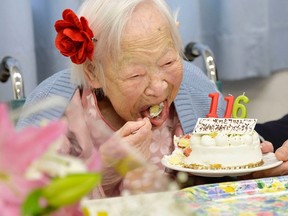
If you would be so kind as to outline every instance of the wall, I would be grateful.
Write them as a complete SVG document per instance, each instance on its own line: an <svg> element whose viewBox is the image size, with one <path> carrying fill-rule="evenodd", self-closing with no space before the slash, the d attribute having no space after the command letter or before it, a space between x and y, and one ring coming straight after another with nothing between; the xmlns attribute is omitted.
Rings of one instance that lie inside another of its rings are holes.
<svg viewBox="0 0 288 216"><path fill-rule="evenodd" d="M36 87L37 83L36 66L35 57L34 40L32 18L32 14L30 5L29 1L25 0L12 0L14 1L6 0L1 0L0 15L0 27L1 31L0 38L0 62L5 56L10 56L14 58L18 61L20 65L20 69L24 80L24 87L25 93L32 91L32 89ZM0 102L5 101L10 101L13 97L11 77L9 80L5 83L0 83Z"/></svg>
<svg viewBox="0 0 288 216"><path fill-rule="evenodd" d="M249 97L250 101L247 106L248 117L257 118L260 123L267 121L272 120L279 118L288 113L288 71L279 71L273 73L272 76L265 78L256 78L239 81L228 81L222 82L223 88L223 92L224 96L230 94L237 96L245 92L245 95Z"/></svg>
<svg viewBox="0 0 288 216"><path fill-rule="evenodd" d="M254 78L237 81L223 81L223 94L226 95L231 94L235 96L245 93L251 101L247 105L248 117L257 118L260 123L279 118L288 113L288 68L287 71L282 71L274 72L271 76L264 78ZM204 20L200 13L200 0L166 0L174 12L178 7L180 10L178 17L178 21L180 21L179 29L181 34L184 46L191 42L202 42L202 33L201 22ZM204 70L203 66L203 61L198 58L193 62ZM283 43L283 40L279 39L275 41L281 45L279 46L274 45L274 47L284 47L288 44ZM282 26L286 24L284 16L281 19ZM260 61L259 64L262 65L268 63L268 61ZM271 55L277 60L276 56L277 52ZM278 10L271 8L272 11L278 11ZM205 2L211 4L208 0ZM217 55L215 59L217 64ZM276 8L277 5L272 4ZM209 14L205 14L204 18ZM286 6L282 8L285 10ZM270 40L269 43L273 43ZM283 64L278 63L279 65Z"/></svg>

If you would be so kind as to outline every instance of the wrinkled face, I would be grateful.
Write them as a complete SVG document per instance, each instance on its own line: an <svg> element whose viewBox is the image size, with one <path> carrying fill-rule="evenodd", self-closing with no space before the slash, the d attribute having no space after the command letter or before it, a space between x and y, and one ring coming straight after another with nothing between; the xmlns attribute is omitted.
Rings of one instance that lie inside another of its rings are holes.
<svg viewBox="0 0 288 216"><path fill-rule="evenodd" d="M146 4L142 4L143 7L138 9L134 12L132 20L128 22L121 45L123 51L117 63L112 65L105 74L106 89L105 93L110 100L115 110L121 118L127 121L145 117L150 115L149 110L151 106L159 105L163 106L162 112L157 116L149 119L154 126L160 126L167 119L169 112L169 107L175 98L177 94L182 78L182 60L175 48L168 28L164 20L155 9L151 8L151 6Z"/></svg>

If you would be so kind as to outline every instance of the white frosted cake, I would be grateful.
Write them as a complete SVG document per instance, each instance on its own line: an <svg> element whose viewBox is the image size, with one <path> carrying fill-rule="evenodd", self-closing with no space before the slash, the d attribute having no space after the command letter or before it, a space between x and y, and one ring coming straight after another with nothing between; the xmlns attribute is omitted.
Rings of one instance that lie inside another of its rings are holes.
<svg viewBox="0 0 288 216"><path fill-rule="evenodd" d="M197 169L241 169L257 167L263 165L262 155L259 136L256 131L253 130L256 123L256 119L243 119L221 118L204 118L199 120L193 132L193 133L178 137L174 137L174 141L175 149L171 155L165 157L171 165L179 165L186 168Z"/></svg>

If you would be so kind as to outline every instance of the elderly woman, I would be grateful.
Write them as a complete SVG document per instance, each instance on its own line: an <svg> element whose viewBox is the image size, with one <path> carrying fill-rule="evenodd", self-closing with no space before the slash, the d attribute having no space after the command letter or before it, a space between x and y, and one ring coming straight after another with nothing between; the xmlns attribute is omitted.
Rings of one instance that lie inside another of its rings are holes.
<svg viewBox="0 0 288 216"><path fill-rule="evenodd" d="M103 161L103 177L102 186L94 193L94 197L113 196L120 195L123 189L131 189L131 179L141 179L146 172L128 160L133 165L121 169L116 164L123 161L124 143L132 147L132 154L142 161L147 161L154 165L158 168L149 171L165 173L160 161L163 155L171 153L173 149L173 135L187 133L192 131L198 117L204 117L209 113L210 101L208 94L217 91L215 85L193 64L183 61L182 43L177 28L176 22L164 0L85 0L79 12L80 19L70 10L64 10L63 19L56 22L55 27L58 34L55 41L57 47L63 55L68 56L74 64L71 70L60 71L40 84L29 96L25 106L55 95L63 97L69 101L66 108L49 109L20 120L17 127L23 127L29 124L39 124L45 119L63 118L67 121L69 130L60 151L64 153L74 155L86 161L93 160L91 156L95 148L100 151ZM145 191L156 190L161 183L151 177L149 181L150 186L138 186ZM218 115L223 116L226 104L220 95L218 110Z"/></svg>
<svg viewBox="0 0 288 216"><path fill-rule="evenodd" d="M176 24L164 0L85 0L79 12L80 19L70 10L64 10L63 19L54 24L57 31L56 45L62 54L71 58L74 69L62 71L42 82L27 99L27 106L48 97L55 95L61 96L69 101L65 109L49 109L19 121L18 126L23 127L28 124L40 124L43 119L64 118L68 123L69 130L60 151L64 153L74 155L88 161L92 159L94 149L99 149L103 159L103 177L102 186L95 191L94 197L112 196L119 195L123 189L129 189L138 185L140 189L157 189L157 181L149 181L155 185L132 184L130 180L147 178L146 170L133 165L124 164L134 161L124 156L121 148L127 144L133 148L132 153L137 157L154 164L159 171L165 171L160 162L162 156L171 152L173 147L173 135L191 132L198 117L204 117L209 112L210 102L208 94L216 91L215 86L208 80L204 74L193 65L182 60L182 47ZM223 116L225 106L221 95L218 110L218 115Z"/></svg>
<svg viewBox="0 0 288 216"><path fill-rule="evenodd" d="M39 125L44 119L51 120L57 118L62 118L68 122L68 132L59 152L76 156L86 161L93 161L93 152L99 150L103 161L103 178L102 185L93 191L93 197L115 196L120 195L124 189L132 191L150 191L162 189L165 184L163 176L164 168L160 162L163 155L171 153L173 149L173 136L191 132L198 118L204 117L209 113L210 101L208 94L217 91L215 85L193 64L183 61L182 45L176 23L164 0L85 0L79 12L80 20L72 10L64 10L63 19L56 22L55 26L57 33L56 46L63 55L69 57L73 63L72 69L59 72L43 82L31 93L26 102L26 107L55 95L60 96L68 101L65 107L51 108L25 118L20 119L18 123L19 128L32 124ZM256 173L254 177L283 174L286 169L287 162L275 169ZM224 116L225 102L220 94L218 110L218 116ZM273 151L271 143L265 142L263 146L263 152ZM287 160L279 154L288 148L286 144L276 154L280 159ZM153 164L152 168L144 164Z"/></svg>

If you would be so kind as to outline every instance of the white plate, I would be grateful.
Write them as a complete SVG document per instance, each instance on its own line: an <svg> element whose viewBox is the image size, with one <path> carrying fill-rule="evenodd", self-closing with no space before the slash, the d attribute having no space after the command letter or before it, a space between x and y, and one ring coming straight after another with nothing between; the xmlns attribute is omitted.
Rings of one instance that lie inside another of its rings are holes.
<svg viewBox="0 0 288 216"><path fill-rule="evenodd" d="M258 171L264 170L278 166L284 162L282 161L277 160L274 153L266 153L268 154L263 154L263 159L264 163L263 165L258 167L245 169L229 170L202 170L186 168L179 166L170 164L164 156L161 161L161 162L164 166L173 170L181 171L190 173L194 175L208 177L213 177L234 176L241 176L249 174L253 172Z"/></svg>

